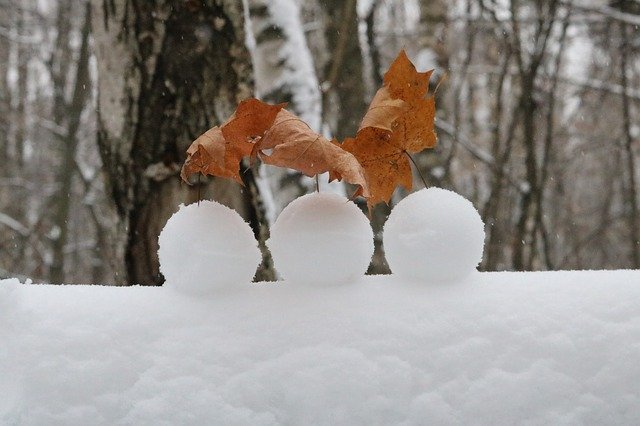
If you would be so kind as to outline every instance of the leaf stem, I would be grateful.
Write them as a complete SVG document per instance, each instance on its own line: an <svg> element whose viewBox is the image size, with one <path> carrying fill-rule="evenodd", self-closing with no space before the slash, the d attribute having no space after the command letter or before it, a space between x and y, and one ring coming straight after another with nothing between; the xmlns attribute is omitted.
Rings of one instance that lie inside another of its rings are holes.
<svg viewBox="0 0 640 426"><path fill-rule="evenodd" d="M404 151L404 152L413 164L422 182L423 182L424 188L428 188L428 185L417 164L411 155L406 151Z"/></svg>

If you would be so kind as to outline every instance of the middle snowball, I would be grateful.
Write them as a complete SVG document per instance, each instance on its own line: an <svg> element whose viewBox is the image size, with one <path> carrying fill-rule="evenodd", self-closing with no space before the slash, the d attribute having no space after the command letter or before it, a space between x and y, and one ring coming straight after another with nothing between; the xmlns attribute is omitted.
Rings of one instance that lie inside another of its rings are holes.
<svg viewBox="0 0 640 426"><path fill-rule="evenodd" d="M368 219L356 205L343 196L331 193L311 193L296 199L283 210L271 228L271 235L267 243L273 258L276 269L285 280L299 282L337 284L355 280L364 275L370 263L374 250L373 232Z"/></svg>

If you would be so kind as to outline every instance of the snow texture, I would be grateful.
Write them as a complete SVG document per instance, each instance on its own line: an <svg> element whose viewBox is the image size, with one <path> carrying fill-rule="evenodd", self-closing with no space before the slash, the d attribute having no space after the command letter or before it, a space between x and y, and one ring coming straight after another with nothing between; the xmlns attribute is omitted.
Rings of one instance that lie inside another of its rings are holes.
<svg viewBox="0 0 640 426"><path fill-rule="evenodd" d="M220 424L427 424L431 425L526 424L597 424L638 425L640 414L640 271L541 273L479 273L454 286L405 286L394 276L364 277L352 285L328 288L271 283L248 285L214 298L187 297L162 287L119 287L20 285L17 280L0 281L0 425Z"/></svg>
<svg viewBox="0 0 640 426"><path fill-rule="evenodd" d="M279 216L271 229L271 236L267 243L274 260L275 267L285 280L296 283L337 284L355 280L364 275L369 265L374 251L373 234L369 221L357 206L345 197L331 193L312 193L296 199L285 208Z"/></svg>
<svg viewBox="0 0 640 426"><path fill-rule="evenodd" d="M407 280L418 280L425 283L457 281L474 272L482 258L484 242L484 225L480 216L472 203L454 192L438 188L428 188L412 193L395 206L384 226L383 241L386 259L392 272Z"/></svg>
<svg viewBox="0 0 640 426"><path fill-rule="evenodd" d="M261 260L261 256L258 244L249 225L233 210L216 202L206 200L186 206L181 205L178 211L168 220L159 237L159 252L160 270L166 279L165 287L197 295L201 295L245 285L251 281Z"/></svg>

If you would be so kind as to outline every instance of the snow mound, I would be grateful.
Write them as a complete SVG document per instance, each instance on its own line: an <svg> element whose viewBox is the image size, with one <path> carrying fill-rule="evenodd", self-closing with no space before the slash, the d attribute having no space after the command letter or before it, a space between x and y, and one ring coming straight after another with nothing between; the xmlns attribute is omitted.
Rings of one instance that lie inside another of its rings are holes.
<svg viewBox="0 0 640 426"><path fill-rule="evenodd" d="M21 302L13 311L14 326L0 322L0 425L227 424L454 424L556 424L569 425L592 424L638 425L640 407L640 271L517 273L477 273L468 286L403 286L395 276L364 277L351 285L328 288L267 283L248 285L214 298L178 297L163 287L10 286Z"/></svg>
<svg viewBox="0 0 640 426"><path fill-rule="evenodd" d="M160 270L167 280L165 286L183 292L200 295L249 284L261 260L261 256L256 240L250 227L235 211L214 201L202 201L198 204L181 205L178 211L168 220L159 237L159 252Z"/></svg>
<svg viewBox="0 0 640 426"><path fill-rule="evenodd" d="M343 196L331 193L312 193L301 197L290 203L281 213L272 227L270 238L267 243L273 257L275 266L284 279L302 283L315 283L334 284L352 281L365 274L374 251L373 234L369 221L356 205Z"/></svg>
<svg viewBox="0 0 640 426"><path fill-rule="evenodd" d="M428 188L413 193L402 200L394 207L384 227L383 242L386 259L393 273L405 279L429 282L447 282L460 280L472 273L482 259L484 240L484 225L480 216L472 203L454 192L438 188Z"/></svg>
<svg viewBox="0 0 640 426"><path fill-rule="evenodd" d="M13 278L13 279L2 280L3 285L0 288L0 318L10 310L14 307L17 302L17 289L19 285L21 285L18 279Z"/></svg>

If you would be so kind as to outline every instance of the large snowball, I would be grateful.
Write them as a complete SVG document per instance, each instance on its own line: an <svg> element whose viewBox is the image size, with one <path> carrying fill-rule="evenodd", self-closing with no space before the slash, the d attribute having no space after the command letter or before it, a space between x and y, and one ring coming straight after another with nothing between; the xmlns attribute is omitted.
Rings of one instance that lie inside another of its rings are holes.
<svg viewBox="0 0 640 426"><path fill-rule="evenodd" d="M166 286L181 291L194 294L212 293L224 289L247 284L251 281L261 260L261 256L256 240L250 227L235 211L214 201L201 201L187 206L181 205L179 209L167 222L159 237L159 252L160 270L166 278Z"/></svg>
<svg viewBox="0 0 640 426"><path fill-rule="evenodd" d="M342 196L330 193L314 193L300 197L289 204L281 213L272 227L268 245L274 260L275 267L285 280L308 283L336 284L355 280L366 272L374 251L373 233L368 219L353 202Z"/></svg>
<svg viewBox="0 0 640 426"><path fill-rule="evenodd" d="M438 188L428 188L413 193L398 203L393 209L384 227L383 241L386 258L393 273L404 278L432 282L453 281L461 279L473 272L482 258L484 242L484 225L479 214L470 201L451 191Z"/></svg>

